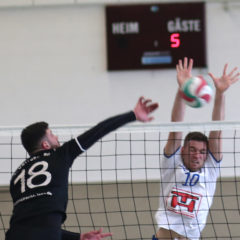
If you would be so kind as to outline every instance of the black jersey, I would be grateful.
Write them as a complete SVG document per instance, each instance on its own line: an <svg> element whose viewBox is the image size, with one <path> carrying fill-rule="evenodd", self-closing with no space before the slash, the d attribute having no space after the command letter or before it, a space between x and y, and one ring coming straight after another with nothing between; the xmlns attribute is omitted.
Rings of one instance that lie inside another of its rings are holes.
<svg viewBox="0 0 240 240"><path fill-rule="evenodd" d="M14 224L12 224L11 228L7 231L5 240L41 240L79 240L80 238L80 233L75 233L64 230L61 229L62 217L61 213L50 213L46 214L45 212L45 214L30 218L27 218Z"/></svg>
<svg viewBox="0 0 240 240"><path fill-rule="evenodd" d="M94 144L98 140L110 132L123 125L136 119L135 115L133 111L110 118L102 122L76 138L64 143L61 147L54 149L41 151L33 155L22 163L15 172L12 177L10 185L10 190L14 206L11 221L11 225L22 220L39 215L55 212L61 213L63 217L62 222L66 218L65 214L68 198L68 181L69 169L72 165L75 158Z"/></svg>

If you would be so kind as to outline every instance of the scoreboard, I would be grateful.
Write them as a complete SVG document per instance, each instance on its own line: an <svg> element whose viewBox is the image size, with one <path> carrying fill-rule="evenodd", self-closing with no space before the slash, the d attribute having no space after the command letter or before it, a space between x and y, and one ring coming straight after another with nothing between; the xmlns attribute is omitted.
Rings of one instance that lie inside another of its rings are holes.
<svg viewBox="0 0 240 240"><path fill-rule="evenodd" d="M107 52L107 60L108 70L123 70L146 69L175 68L178 60L186 57L194 59L194 67L207 68L206 57L206 46L205 7L205 3L201 2L196 3L181 3L159 4L126 5L110 6L106 6Z"/></svg>

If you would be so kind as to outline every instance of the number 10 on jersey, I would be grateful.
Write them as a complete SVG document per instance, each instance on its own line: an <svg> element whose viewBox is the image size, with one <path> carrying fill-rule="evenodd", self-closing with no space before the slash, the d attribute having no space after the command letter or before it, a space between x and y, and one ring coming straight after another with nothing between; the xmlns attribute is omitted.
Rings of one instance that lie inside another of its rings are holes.
<svg viewBox="0 0 240 240"><path fill-rule="evenodd" d="M199 174L195 173L191 175L191 173L189 172L184 173L187 175L185 183L184 182L183 186L194 186L198 183L200 176Z"/></svg>

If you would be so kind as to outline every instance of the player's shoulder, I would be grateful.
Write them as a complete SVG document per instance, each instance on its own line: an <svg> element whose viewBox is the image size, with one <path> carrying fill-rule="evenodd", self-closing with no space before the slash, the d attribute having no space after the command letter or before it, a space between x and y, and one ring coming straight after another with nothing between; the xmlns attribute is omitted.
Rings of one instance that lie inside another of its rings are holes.
<svg viewBox="0 0 240 240"><path fill-rule="evenodd" d="M165 148L164 151L164 158L169 159L174 157L175 158L176 157L181 158L181 146L180 146L172 152L167 152Z"/></svg>
<svg viewBox="0 0 240 240"><path fill-rule="evenodd" d="M221 160L217 160L213 154L213 153L209 151L208 154L207 158L204 164L204 166L211 169L212 168L219 168L220 166L220 162L221 164L222 158Z"/></svg>

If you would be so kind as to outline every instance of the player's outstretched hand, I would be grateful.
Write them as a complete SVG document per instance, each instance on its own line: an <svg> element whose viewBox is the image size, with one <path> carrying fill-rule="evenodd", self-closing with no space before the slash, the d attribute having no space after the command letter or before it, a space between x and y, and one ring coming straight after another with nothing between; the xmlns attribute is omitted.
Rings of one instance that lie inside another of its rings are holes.
<svg viewBox="0 0 240 240"><path fill-rule="evenodd" d="M153 120L154 118L149 116L152 112L158 108L158 103L152 103L152 100L150 99L145 99L144 97L140 97L134 109L134 114L135 112L136 119L142 122L148 122Z"/></svg>
<svg viewBox="0 0 240 240"><path fill-rule="evenodd" d="M237 71L237 67L233 68L231 72L227 74L227 70L228 64L225 64L223 72L223 75L220 77L216 77L211 73L209 73L209 75L213 80L216 90L217 91L220 93L222 93L228 89L231 85L239 80L240 72L235 72Z"/></svg>
<svg viewBox="0 0 240 240"><path fill-rule="evenodd" d="M102 233L102 228L98 230L94 230L90 232L81 234L80 240L100 240L106 237L111 236L112 236L112 233Z"/></svg>
<svg viewBox="0 0 240 240"><path fill-rule="evenodd" d="M181 59L179 60L177 65L176 66L177 74L177 78L180 89L181 88L185 81L191 77L192 77L191 72L193 65L193 59L189 59L189 62L187 57L185 57L183 61L183 63Z"/></svg>

